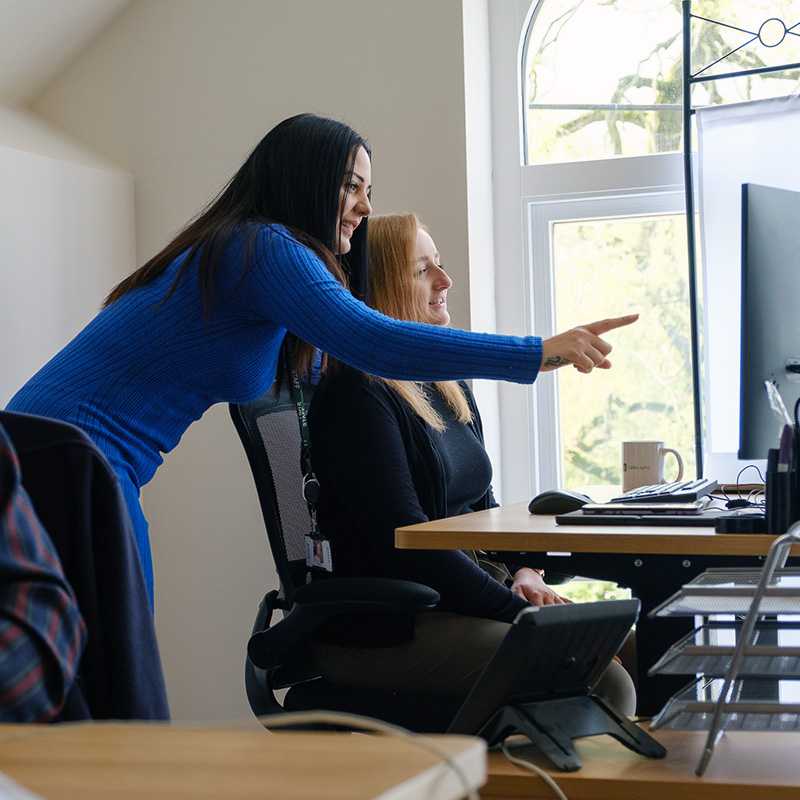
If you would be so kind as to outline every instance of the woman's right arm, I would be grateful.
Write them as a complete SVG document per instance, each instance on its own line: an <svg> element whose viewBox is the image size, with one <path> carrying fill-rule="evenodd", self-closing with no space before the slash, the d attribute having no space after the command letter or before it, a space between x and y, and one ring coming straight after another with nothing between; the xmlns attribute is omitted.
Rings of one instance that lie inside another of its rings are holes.
<svg viewBox="0 0 800 800"><path fill-rule="evenodd" d="M317 256L278 227L265 227L259 235L255 250L256 263L245 278L247 300L258 315L283 327L302 339L361 371L387 378L428 381L464 378L488 378L530 383L536 378L542 358L542 341L537 337L518 337L484 334L395 320L370 309L337 282Z"/></svg>
<svg viewBox="0 0 800 800"><path fill-rule="evenodd" d="M396 320L378 313L361 302L337 282L319 258L279 226L262 226L256 242L254 266L246 277L248 300L257 315L284 327L300 338L361 371L387 378L424 381L482 378L532 384L540 370L552 370L571 363L581 372L589 372L593 367L610 368L608 357L612 347L600 337L602 333L635 321L638 315L610 319L575 328L546 340L534 336L518 337L480 333Z"/></svg>

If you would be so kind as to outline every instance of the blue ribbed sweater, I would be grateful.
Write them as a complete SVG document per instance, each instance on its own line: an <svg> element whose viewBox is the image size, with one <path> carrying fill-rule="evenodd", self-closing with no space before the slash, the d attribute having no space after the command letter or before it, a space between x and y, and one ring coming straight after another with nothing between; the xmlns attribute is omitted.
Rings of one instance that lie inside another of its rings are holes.
<svg viewBox="0 0 800 800"><path fill-rule="evenodd" d="M153 282L128 293L103 310L11 399L8 409L62 419L83 428L109 460L119 476L135 528L146 579L152 598L152 568L146 522L138 502L139 488L150 480L166 453L175 448L186 428L216 402L246 402L263 394L274 381L279 350L287 331L362 371L390 378L429 381L464 378L486 378L528 383L535 379L541 362L541 340L475 333L399 321L375 313L341 286L314 253L296 241L282 226L262 225L256 232L252 269L243 270L244 231L227 248L215 281L215 301L210 316L203 317L199 284L191 269L168 299L164 298L186 256L181 256Z"/></svg>

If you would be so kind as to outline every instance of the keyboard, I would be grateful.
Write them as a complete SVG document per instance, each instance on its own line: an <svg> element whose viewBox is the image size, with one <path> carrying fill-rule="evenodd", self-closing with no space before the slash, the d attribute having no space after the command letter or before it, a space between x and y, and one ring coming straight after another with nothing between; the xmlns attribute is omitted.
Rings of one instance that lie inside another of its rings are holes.
<svg viewBox="0 0 800 800"><path fill-rule="evenodd" d="M720 516L728 512L716 509L709 509L702 513L694 515L656 514L637 514L633 512L629 515L617 515L587 514L580 510L554 516L557 525L581 525L614 527L627 526L658 526L679 527L692 526L713 528Z"/></svg>
<svg viewBox="0 0 800 800"><path fill-rule="evenodd" d="M707 478L688 481L678 481L666 484L659 484L639 487L611 499L610 503L681 503L692 502L710 494L719 488L718 481Z"/></svg>

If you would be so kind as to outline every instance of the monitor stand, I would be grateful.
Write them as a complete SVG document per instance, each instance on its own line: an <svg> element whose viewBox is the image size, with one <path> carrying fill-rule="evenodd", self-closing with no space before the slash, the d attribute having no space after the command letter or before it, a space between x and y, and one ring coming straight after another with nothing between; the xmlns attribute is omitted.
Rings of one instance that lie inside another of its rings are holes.
<svg viewBox="0 0 800 800"><path fill-rule="evenodd" d="M613 709L597 696L592 694L503 706L488 720L478 734L490 746L501 743L509 735L522 734L528 737L533 745L561 771L577 771L582 765L571 739L589 736L607 734L615 738L628 748L649 758L664 758L667 751L662 745L626 717Z"/></svg>

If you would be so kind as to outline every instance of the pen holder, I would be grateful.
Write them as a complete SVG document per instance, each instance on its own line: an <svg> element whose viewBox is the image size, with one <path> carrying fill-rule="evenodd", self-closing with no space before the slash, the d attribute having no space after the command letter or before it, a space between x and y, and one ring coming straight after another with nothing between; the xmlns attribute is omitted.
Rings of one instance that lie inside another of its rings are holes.
<svg viewBox="0 0 800 800"><path fill-rule="evenodd" d="M800 428L795 424L792 431L791 456L781 462L780 451L776 448L769 450L767 461L766 490L766 517L767 529L770 534L779 535L784 534L791 524L800 518L800 446Z"/></svg>
<svg viewBox="0 0 800 800"><path fill-rule="evenodd" d="M767 528L768 532L772 534L777 534L780 521L776 510L779 504L779 495L781 495L781 491L778 483L776 470L778 458L778 448L772 448L768 451L767 462L765 492L765 509Z"/></svg>
<svg viewBox="0 0 800 800"><path fill-rule="evenodd" d="M796 423L793 427L792 454L792 468L790 471L790 495L789 499L790 511L790 518L787 528L794 522L800 519L800 427Z"/></svg>

